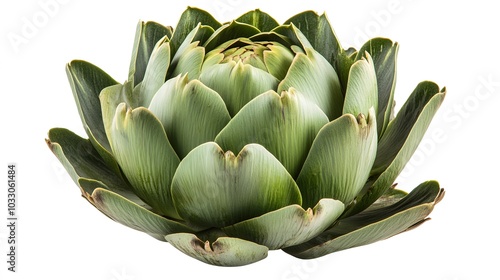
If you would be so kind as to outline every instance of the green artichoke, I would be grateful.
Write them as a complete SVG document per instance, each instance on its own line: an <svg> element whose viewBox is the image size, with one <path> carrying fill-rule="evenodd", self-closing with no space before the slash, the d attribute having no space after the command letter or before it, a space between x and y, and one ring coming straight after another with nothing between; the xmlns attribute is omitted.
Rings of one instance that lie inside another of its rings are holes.
<svg viewBox="0 0 500 280"><path fill-rule="evenodd" d="M421 82L395 116L393 110L398 44L386 38L372 38L358 50L342 48L325 15L307 11L294 16L282 24L260 10L251 11L230 22L221 24L205 11L189 7L182 15L175 29L152 22L139 22L135 38L128 80L121 85L96 66L84 61L72 61L67 66L67 73L88 140L62 128L50 129L46 143L62 163L87 200L100 211L115 221L169 243L186 254L206 263L224 266L245 265L266 258L269 249L280 249L298 258L316 258L333 252L382 240L421 224L444 195L436 181L425 181L409 193L394 188L394 181L416 149L445 95L445 90L430 81Z"/></svg>

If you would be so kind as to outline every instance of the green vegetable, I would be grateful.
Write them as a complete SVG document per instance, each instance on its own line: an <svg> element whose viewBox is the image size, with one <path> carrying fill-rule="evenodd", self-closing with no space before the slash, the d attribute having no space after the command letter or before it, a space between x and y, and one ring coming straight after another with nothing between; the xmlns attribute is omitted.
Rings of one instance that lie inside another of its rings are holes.
<svg viewBox="0 0 500 280"><path fill-rule="evenodd" d="M88 139L84 139L65 129L55 128L49 131L47 143L91 204L115 221L169 243L183 252L206 263L224 266L244 265L266 258L269 249L280 249L299 258L315 258L337 251L385 239L422 223L445 194L436 181L426 181L408 193L393 188L395 180L416 149L445 95L445 90L428 81L420 83L397 114L393 112L398 44L384 38L373 38L358 51L341 47L326 17L307 11L294 16L281 25L261 10L250 11L233 21L221 24L205 11L189 7L182 15L175 29L152 22L139 22L135 38L128 80L121 85L96 66L84 61L71 61L66 70Z"/></svg>

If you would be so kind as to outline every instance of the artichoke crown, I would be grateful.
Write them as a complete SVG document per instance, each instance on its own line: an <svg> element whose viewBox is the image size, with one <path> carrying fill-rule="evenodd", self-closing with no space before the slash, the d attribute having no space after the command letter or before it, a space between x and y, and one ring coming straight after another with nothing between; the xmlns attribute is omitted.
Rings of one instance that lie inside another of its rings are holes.
<svg viewBox="0 0 500 280"><path fill-rule="evenodd" d="M81 138L67 129L55 128L49 131L48 145L63 164L88 201L113 220L169 243L190 256L209 264L231 266L248 264L266 258L268 250L281 249L298 258L313 258L384 239L422 223L445 193L435 181L424 182L409 193L394 188L394 182L417 147L445 95L445 90L430 81L420 82L397 114L393 113L398 44L386 38L372 38L358 50L342 48L326 16L307 11L294 16L282 24L260 10L251 11L228 23L220 23L205 11L191 7L184 11L175 29L153 22L138 22L127 82L119 83L95 65L78 59L67 64L67 74L88 139Z"/></svg>

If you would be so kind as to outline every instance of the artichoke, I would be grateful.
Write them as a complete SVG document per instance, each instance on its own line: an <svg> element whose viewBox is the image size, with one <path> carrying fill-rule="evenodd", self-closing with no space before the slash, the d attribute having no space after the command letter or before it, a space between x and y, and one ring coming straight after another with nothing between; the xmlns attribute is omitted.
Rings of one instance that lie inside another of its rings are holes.
<svg viewBox="0 0 500 280"><path fill-rule="evenodd" d="M88 140L64 128L51 128L45 141L79 187L83 196L96 208L115 221L169 243L186 254L206 263L223 266L245 265L265 258L269 250L280 249L298 258L308 259L385 239L421 224L445 194L436 181L424 182L408 193L395 188L394 182L417 147L445 95L445 91L429 80L419 83L398 112L394 114L394 94L398 45L387 38L372 38L358 50L342 48L326 17L307 10L281 24L261 10L253 10L230 22L221 24L205 11L190 6L181 16L175 29L153 22L138 22L128 79L121 85L98 67L81 60L71 61L66 68L69 80Z"/></svg>

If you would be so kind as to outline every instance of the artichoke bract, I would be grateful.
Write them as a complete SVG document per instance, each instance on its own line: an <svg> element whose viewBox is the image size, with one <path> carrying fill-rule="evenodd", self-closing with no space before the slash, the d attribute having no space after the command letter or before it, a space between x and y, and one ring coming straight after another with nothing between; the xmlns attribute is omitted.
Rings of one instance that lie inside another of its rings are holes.
<svg viewBox="0 0 500 280"><path fill-rule="evenodd" d="M424 182L408 193L395 188L395 180L416 149L445 95L445 91L429 80L419 83L398 112L394 114L394 94L398 45L387 38L372 38L358 50L342 48L326 16L307 11L294 16L282 24L260 10L253 10L228 23L220 23L205 11L190 6L181 16L175 29L153 22L138 22L128 79L120 84L98 67L79 59L67 64L67 74L88 140L66 129L54 128L49 131L47 143L90 203L113 220L167 242L184 253L206 263L223 266L245 265L265 258L270 250L280 249L295 257L307 259L385 239L421 224L445 194L436 181Z"/></svg>

